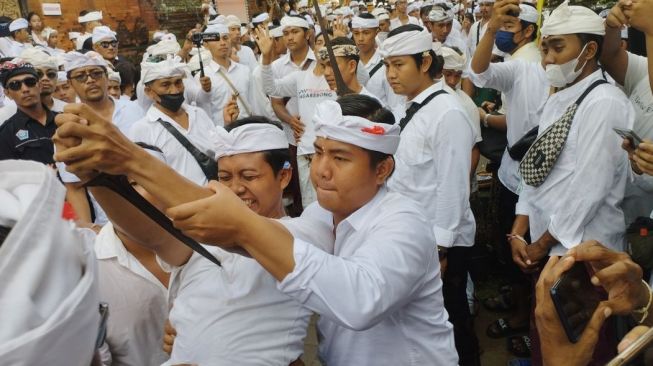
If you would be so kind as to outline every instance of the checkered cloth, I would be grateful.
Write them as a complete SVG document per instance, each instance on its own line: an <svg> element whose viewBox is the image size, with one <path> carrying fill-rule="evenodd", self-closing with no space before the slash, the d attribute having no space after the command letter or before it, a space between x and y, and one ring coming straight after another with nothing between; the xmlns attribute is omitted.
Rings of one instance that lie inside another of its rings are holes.
<svg viewBox="0 0 653 366"><path fill-rule="evenodd" d="M607 82L602 79L594 82L581 96L575 103L569 106L563 115L540 135L529 149L520 164L519 170L522 178L525 183L534 187L539 187L546 179L557 161L564 146L575 115L579 105L592 89L599 85Z"/></svg>

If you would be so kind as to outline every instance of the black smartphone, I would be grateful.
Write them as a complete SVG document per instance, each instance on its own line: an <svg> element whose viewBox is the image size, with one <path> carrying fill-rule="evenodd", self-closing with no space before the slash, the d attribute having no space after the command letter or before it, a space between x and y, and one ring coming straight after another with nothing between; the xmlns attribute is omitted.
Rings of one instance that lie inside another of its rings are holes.
<svg viewBox="0 0 653 366"><path fill-rule="evenodd" d="M618 135L624 139L628 139L630 141L631 147L636 148L639 144L643 142L643 140L632 130L616 128L612 128Z"/></svg>
<svg viewBox="0 0 653 366"><path fill-rule="evenodd" d="M584 262L576 262L573 267L561 276L550 290L550 293L562 325L570 342L575 343L578 341L596 309L601 301L601 297L597 289L591 282L589 269Z"/></svg>

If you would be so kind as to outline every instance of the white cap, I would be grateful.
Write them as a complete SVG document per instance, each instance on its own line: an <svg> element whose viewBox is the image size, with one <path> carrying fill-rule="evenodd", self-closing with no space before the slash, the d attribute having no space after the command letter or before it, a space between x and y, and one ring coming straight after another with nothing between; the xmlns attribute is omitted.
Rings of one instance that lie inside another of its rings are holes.
<svg viewBox="0 0 653 366"><path fill-rule="evenodd" d="M81 34L78 32L68 32L69 41L70 40L72 41L78 38Z"/></svg>
<svg viewBox="0 0 653 366"><path fill-rule="evenodd" d="M410 55L422 53L432 49L432 36L426 29L422 28L421 30L407 31L399 33L387 38L382 44L380 48L381 55L384 57Z"/></svg>
<svg viewBox="0 0 653 366"><path fill-rule="evenodd" d="M156 31L153 33L152 40L155 42L159 42L163 36L167 34L166 32L162 31Z"/></svg>
<svg viewBox="0 0 653 366"><path fill-rule="evenodd" d="M351 24L351 28L354 29L374 29L379 27L379 20L375 18L373 19L368 19L355 16L352 20Z"/></svg>
<svg viewBox="0 0 653 366"><path fill-rule="evenodd" d="M208 25L204 32L205 33L229 34L229 30L227 26L225 24L219 23L215 23L217 24L212 24Z"/></svg>
<svg viewBox="0 0 653 366"><path fill-rule="evenodd" d="M269 32L270 36L274 38L284 37L283 36L283 27L279 26L275 26L275 27L270 29ZM316 33L317 35L317 31L316 29Z"/></svg>
<svg viewBox="0 0 653 366"><path fill-rule="evenodd" d="M96 274L98 264L93 252L94 234L89 230L76 228L74 224L60 217L66 191L50 168L43 164L31 161L0 160L0 195L2 199L0 222L15 222L11 231L1 247L0 264L0 297L2 301L2 310L0 314L0 357L3 365L36 365L45 363L53 365L89 365L93 357L100 322L99 307L100 299Z"/></svg>
<svg viewBox="0 0 653 366"><path fill-rule="evenodd" d="M119 83L120 85L121 81L121 78L120 73L109 69L108 72L108 79L111 81L115 81Z"/></svg>
<svg viewBox="0 0 653 366"><path fill-rule="evenodd" d="M388 13L382 13L378 16L378 20L381 21L385 20L389 20L390 18Z"/></svg>
<svg viewBox="0 0 653 366"><path fill-rule="evenodd" d="M208 22L207 25L218 24L222 24L226 25L226 23L227 21L225 16L224 15L220 15L216 17Z"/></svg>
<svg viewBox="0 0 653 366"><path fill-rule="evenodd" d="M304 8L308 7L308 0L300 0L297 4L298 8Z"/></svg>
<svg viewBox="0 0 653 366"><path fill-rule="evenodd" d="M350 2L349 6L351 7L355 7L359 6L359 3L355 0L354 0Z"/></svg>
<svg viewBox="0 0 653 366"><path fill-rule="evenodd" d="M369 150L381 152L387 154L395 154L400 141L400 129L397 124L393 125L373 122L367 119L356 116L343 116L340 105L336 101L328 100L317 105L313 121L315 128L315 133L316 137L321 137L354 145Z"/></svg>
<svg viewBox="0 0 653 366"><path fill-rule="evenodd" d="M76 50L80 50L82 49L84 44L87 39L92 38L91 35L85 34L80 34L80 36L76 38L75 42L76 46Z"/></svg>
<svg viewBox="0 0 653 366"><path fill-rule="evenodd" d="M408 14L412 12L420 9L419 3L415 2L414 3L408 4L406 13Z"/></svg>
<svg viewBox="0 0 653 366"><path fill-rule="evenodd" d="M429 21L434 22L448 22L453 21L453 18L449 12L438 6L436 6L429 12L428 17Z"/></svg>
<svg viewBox="0 0 653 366"><path fill-rule="evenodd" d="M569 5L568 0L565 0L562 4L552 11L548 18L544 20L541 30L542 37L546 37L554 35L578 34L583 33L604 36L605 32L604 19L588 8L581 6L573 6Z"/></svg>
<svg viewBox="0 0 653 366"><path fill-rule="evenodd" d="M57 33L59 32L57 30L50 27L45 27L41 33L41 37L47 42L52 34Z"/></svg>
<svg viewBox="0 0 653 366"><path fill-rule="evenodd" d="M78 68L90 66L102 66L106 68L108 64L100 54L94 51L90 51L83 54L75 51L72 51L65 54L64 57L65 61L64 68L67 73Z"/></svg>
<svg viewBox="0 0 653 366"><path fill-rule="evenodd" d="M58 71L57 74L58 78L57 83L63 83L68 81L67 74L65 71Z"/></svg>
<svg viewBox="0 0 653 366"><path fill-rule="evenodd" d="M18 18L10 23L9 26L9 31L12 32L22 29L27 29L29 25L27 20L23 18Z"/></svg>
<svg viewBox="0 0 653 366"><path fill-rule="evenodd" d="M92 11L94 12L90 12L83 16L78 17L78 22L80 23L84 23L94 21L98 21L103 19L102 12L100 11Z"/></svg>
<svg viewBox="0 0 653 366"><path fill-rule="evenodd" d="M241 22L239 18L237 16L233 15L230 15L226 16L226 23L227 27L231 28L232 27L239 27L241 26Z"/></svg>
<svg viewBox="0 0 653 366"><path fill-rule="evenodd" d="M223 129L217 129L216 137L214 139L214 149L216 153L216 158L246 153L260 152L264 151L282 149L288 149L289 147L287 139L283 130L274 125L266 123L250 123L234 128L228 132Z"/></svg>
<svg viewBox="0 0 653 366"><path fill-rule="evenodd" d="M94 44L105 40L117 40L116 36L116 32L113 32L109 27L105 26L98 26L93 29L92 36L92 41Z"/></svg>
<svg viewBox="0 0 653 366"><path fill-rule="evenodd" d="M459 54L454 50L448 47L441 47L440 50L442 57L443 55L444 63L443 69L448 70L462 71L465 66L466 60L464 56Z"/></svg>
<svg viewBox="0 0 653 366"><path fill-rule="evenodd" d="M31 64L37 68L47 68L57 70L58 68L58 63L56 57L50 56L45 52L38 48L34 47L25 48L20 54L20 55L17 57L25 62Z"/></svg>
<svg viewBox="0 0 653 366"><path fill-rule="evenodd" d="M537 23L538 20L540 15L535 7L528 5L520 4L519 6L520 8L519 19L526 22L533 23Z"/></svg>
<svg viewBox="0 0 653 366"><path fill-rule="evenodd" d="M179 57L171 57L163 61L155 63L149 62L145 62L141 63L141 79L144 84L155 80L172 77L179 76L185 77L188 72L190 71L188 65L182 62Z"/></svg>
<svg viewBox="0 0 653 366"><path fill-rule="evenodd" d="M264 12L253 18L252 19L252 23L261 23L269 19L269 14L266 12Z"/></svg>
<svg viewBox="0 0 653 366"><path fill-rule="evenodd" d="M281 19L280 23L282 27L297 27L309 29L309 25L305 18L294 16L286 16Z"/></svg>

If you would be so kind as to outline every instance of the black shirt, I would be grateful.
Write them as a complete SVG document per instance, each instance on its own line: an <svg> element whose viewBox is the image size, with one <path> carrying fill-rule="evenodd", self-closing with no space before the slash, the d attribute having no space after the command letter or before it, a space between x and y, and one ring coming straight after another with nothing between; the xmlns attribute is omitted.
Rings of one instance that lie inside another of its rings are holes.
<svg viewBox="0 0 653 366"><path fill-rule="evenodd" d="M47 116L45 126L38 121L33 119L19 109L14 115L5 121L0 128L0 160L14 159L21 160L31 160L40 162L46 164L53 164L54 145L51 139L55 132L57 127L54 120L57 113L46 109Z"/></svg>

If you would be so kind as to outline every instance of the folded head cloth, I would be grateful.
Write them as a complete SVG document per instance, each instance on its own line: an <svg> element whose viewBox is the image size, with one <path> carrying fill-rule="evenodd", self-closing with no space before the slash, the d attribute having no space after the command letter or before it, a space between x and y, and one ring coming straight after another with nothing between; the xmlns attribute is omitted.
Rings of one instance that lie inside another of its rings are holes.
<svg viewBox="0 0 653 366"><path fill-rule="evenodd" d="M241 26L241 22L239 18L237 16L233 15L227 15L226 18L226 25L229 27L239 27Z"/></svg>
<svg viewBox="0 0 653 366"><path fill-rule="evenodd" d="M398 125L392 125L380 123L376 123L364 118L356 116L343 116L341 108L337 102L328 100L317 105L316 113L313 119L315 126L315 133L317 137L321 137L355 145L368 150L376 151L388 154L395 154L400 140L400 129Z"/></svg>
<svg viewBox="0 0 653 366"><path fill-rule="evenodd" d="M58 71L57 74L58 78L57 83L64 83L68 81L67 74L65 71Z"/></svg>
<svg viewBox="0 0 653 366"><path fill-rule="evenodd" d="M75 51L71 51L64 55L64 71L69 72L78 68L90 66L101 66L106 68L108 64L100 54L94 51L90 51L84 54Z"/></svg>
<svg viewBox="0 0 653 366"><path fill-rule="evenodd" d="M269 19L269 15L266 11L265 13L262 13L253 18L252 19L252 23L255 24L263 23L265 21Z"/></svg>
<svg viewBox="0 0 653 366"><path fill-rule="evenodd" d="M536 8L532 6L523 4L520 4L520 8L519 19L526 22L531 23L537 23L540 15Z"/></svg>
<svg viewBox="0 0 653 366"><path fill-rule="evenodd" d="M38 78L37 73L35 69L31 64L24 62L19 59L14 60L6 61L0 65L0 81L2 82L2 86L6 88L7 83L12 77L25 74L29 74L34 76Z"/></svg>
<svg viewBox="0 0 653 366"><path fill-rule="evenodd" d="M432 49L432 35L425 29L423 28L420 30L407 31L399 33L387 38L382 44L380 52L383 57L412 55L426 52Z"/></svg>
<svg viewBox="0 0 653 366"><path fill-rule="evenodd" d="M224 24L220 23L215 23L217 24L212 24L208 25L204 32L205 33L210 33L227 34L228 36L229 32L228 27Z"/></svg>
<svg viewBox="0 0 653 366"><path fill-rule="evenodd" d="M562 4L552 11L550 15L544 21L541 30L543 38L554 35L578 34L583 33L604 36L605 32L604 19L588 8L581 6L570 6L568 0L565 0Z"/></svg>
<svg viewBox="0 0 653 366"><path fill-rule="evenodd" d="M141 63L141 77L144 84L155 80L178 76L184 76L189 72L189 68L187 64L181 62L179 58L173 57L160 62L152 63L154 62L145 62Z"/></svg>
<svg viewBox="0 0 653 366"><path fill-rule="evenodd" d="M429 21L434 22L449 22L453 21L453 16L449 12L438 6L436 6L430 11L428 15Z"/></svg>
<svg viewBox="0 0 653 366"><path fill-rule="evenodd" d="M224 15L220 15L211 20L207 23L208 25L217 24L222 24L226 25L227 21L225 16Z"/></svg>
<svg viewBox="0 0 653 366"><path fill-rule="evenodd" d="M307 21L303 17L295 16L286 16L281 19L280 23L282 27L297 27L309 29L309 25Z"/></svg>
<svg viewBox="0 0 653 366"><path fill-rule="evenodd" d="M58 68L58 63L57 58L49 55L43 51L37 48L33 47L24 49L20 54L19 58L25 62L31 64L37 68L47 68L57 70Z"/></svg>
<svg viewBox="0 0 653 366"><path fill-rule="evenodd" d="M50 27L45 27L41 33L41 37L47 42L52 34L58 33L58 31L57 30Z"/></svg>
<svg viewBox="0 0 653 366"><path fill-rule="evenodd" d="M354 29L371 29L378 28L379 26L379 20L375 18L374 19L370 19L362 18L357 16L352 19L351 28Z"/></svg>
<svg viewBox="0 0 653 366"><path fill-rule="evenodd" d="M173 40L162 40L157 43L148 47L145 53L150 56L156 56L172 54L176 54L181 50L180 46L178 42Z"/></svg>
<svg viewBox="0 0 653 366"><path fill-rule="evenodd" d="M116 35L116 33L112 31L109 27L105 26L98 26L93 29L92 36L92 41L94 44L105 40L117 40Z"/></svg>
<svg viewBox="0 0 653 366"><path fill-rule="evenodd" d="M121 77L119 73L111 70L108 70L108 79L111 81L115 81L119 83L121 83Z"/></svg>
<svg viewBox="0 0 653 366"><path fill-rule="evenodd" d="M378 17L379 21L385 20L389 20L390 18L388 13L381 13Z"/></svg>
<svg viewBox="0 0 653 366"><path fill-rule="evenodd" d="M28 23L26 19L22 18L18 18L10 23L9 26L9 31L12 32L22 29L24 29L28 28Z"/></svg>
<svg viewBox="0 0 653 366"><path fill-rule="evenodd" d="M443 69L447 70L462 71L464 68L466 61L465 57L454 50L448 47L441 47L440 50L444 59L444 64Z"/></svg>
<svg viewBox="0 0 653 366"><path fill-rule="evenodd" d="M78 21L80 24L92 21L98 21L103 19L102 12L100 11L92 11L94 12L90 12L83 16L78 17Z"/></svg>
<svg viewBox="0 0 653 366"><path fill-rule="evenodd" d="M271 26L269 30L269 33L271 37L276 38L283 37L283 27L279 26ZM316 30L316 35L319 34Z"/></svg>
<svg viewBox="0 0 653 366"><path fill-rule="evenodd" d="M69 39L72 41L77 39L81 34L78 32L68 32Z"/></svg>
<svg viewBox="0 0 653 366"><path fill-rule="evenodd" d="M0 249L0 297L3 310L0 314L0 358L4 365L31 365L42 364L46 354L49 365L89 365L93 357L100 321L98 284L96 275L97 267L93 249L94 234L86 229L77 229L74 224L61 218L61 212L65 197L65 188L47 166L29 161L6 160L0 162L0 195L2 204L0 210L0 223L5 226L13 227Z"/></svg>
<svg viewBox="0 0 653 366"><path fill-rule="evenodd" d="M201 53L202 61L203 62L205 66L212 58L210 51L204 48L203 47L198 55L196 52L196 54L192 56L188 63L188 65L191 71L197 71L200 69L199 58Z"/></svg>
<svg viewBox="0 0 653 366"><path fill-rule="evenodd" d="M268 123L250 123L235 128L228 132L223 129L218 129L214 139L214 145L216 153L216 158L240 154L281 149L288 149L289 146L284 131L276 126Z"/></svg>
<svg viewBox="0 0 653 366"><path fill-rule="evenodd" d="M417 3L419 2L415 2L408 4L406 13L409 14L413 12L413 11L420 10L420 4Z"/></svg>
<svg viewBox="0 0 653 366"><path fill-rule="evenodd" d="M83 47L87 39L92 38L91 35L85 34L81 34L80 36L76 38L75 42L76 50L81 50Z"/></svg>
<svg viewBox="0 0 653 366"><path fill-rule="evenodd" d="M332 47L333 53L335 57L339 57L354 56L359 54L358 48L354 45L343 44L345 45L336 45ZM329 60L327 48L323 47L318 50L316 57L321 61L325 61Z"/></svg>

